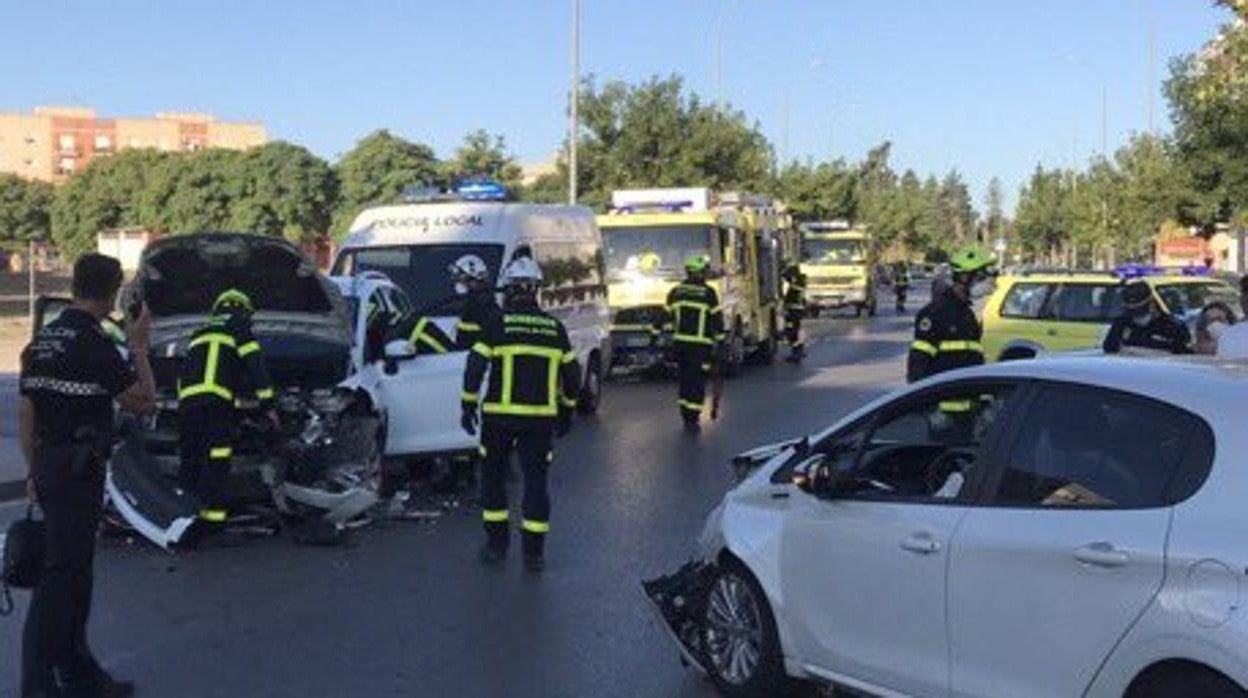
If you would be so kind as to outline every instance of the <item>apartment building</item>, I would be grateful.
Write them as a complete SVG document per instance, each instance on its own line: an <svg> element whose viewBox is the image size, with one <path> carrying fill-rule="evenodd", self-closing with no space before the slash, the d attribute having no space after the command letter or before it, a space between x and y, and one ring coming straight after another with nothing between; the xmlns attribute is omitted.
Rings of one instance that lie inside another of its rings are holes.
<svg viewBox="0 0 1248 698"><path fill-rule="evenodd" d="M31 113L0 113L0 173L11 173L30 179L58 182L86 167L92 159L128 148L150 148L166 151L191 151L210 147L246 149L266 143L266 132L261 124L219 121L211 115L198 113L162 112L150 118L99 118L93 109L73 107L38 107Z"/></svg>

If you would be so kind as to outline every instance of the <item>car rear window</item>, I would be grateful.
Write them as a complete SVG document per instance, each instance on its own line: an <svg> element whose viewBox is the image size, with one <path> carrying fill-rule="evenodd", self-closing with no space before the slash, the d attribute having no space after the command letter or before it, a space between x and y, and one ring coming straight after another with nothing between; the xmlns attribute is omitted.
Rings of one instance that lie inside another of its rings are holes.
<svg viewBox="0 0 1248 698"><path fill-rule="evenodd" d="M1049 303L1054 319L1067 322L1109 323L1122 312L1121 292L1123 287L1117 283L1104 284L1062 284L1055 291Z"/></svg>
<svg viewBox="0 0 1248 698"><path fill-rule="evenodd" d="M1212 464L1214 446L1211 429L1196 416L1155 400L1104 389L1070 385L1051 385L1042 389L1015 438L993 500L997 505L1048 508L1072 507L1137 509L1170 506L1191 496L1204 483Z"/></svg>
<svg viewBox="0 0 1248 698"><path fill-rule="evenodd" d="M1000 313L1002 317L1026 319L1034 319L1039 318L1049 292L1050 284L1031 282L1021 282L1013 285L1007 293L1002 305Z"/></svg>

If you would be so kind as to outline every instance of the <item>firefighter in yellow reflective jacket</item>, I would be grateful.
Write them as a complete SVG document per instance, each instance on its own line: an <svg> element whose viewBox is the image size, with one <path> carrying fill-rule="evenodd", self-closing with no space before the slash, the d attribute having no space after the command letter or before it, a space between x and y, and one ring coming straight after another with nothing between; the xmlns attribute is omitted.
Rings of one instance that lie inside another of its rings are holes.
<svg viewBox="0 0 1248 698"><path fill-rule="evenodd" d="M503 272L505 303L501 314L485 324L480 337L469 354L464 380L461 425L470 434L476 434L480 412L483 416L481 443L484 458L480 494L487 541L480 552L482 562L492 566L503 562L511 538L506 483L512 452L517 452L524 478L522 545L526 569L537 572L543 568L545 538L550 526L550 502L547 487L547 472L553 460L552 439L568 433L579 387L580 371L564 325L539 309L537 295L541 285L541 269L530 257L514 259ZM483 398L479 391L488 368L489 381Z"/></svg>
<svg viewBox="0 0 1248 698"><path fill-rule="evenodd" d="M678 404L686 431L693 433L700 431L700 420L705 400L707 380L725 336L722 308L716 291L708 285L709 258L695 254L686 260L686 279L669 292L666 303L672 330L672 346L677 358L679 381Z"/></svg>
<svg viewBox="0 0 1248 698"><path fill-rule="evenodd" d="M274 426L279 424L273 408L274 389L264 362L263 353L251 330L252 301L245 293L232 289L219 295L205 324L191 336L181 370L178 384L179 418L180 485L183 491L195 497L200 505L201 531L219 528L227 518L224 496L224 487L229 474L238 424L236 401L253 395L260 400Z"/></svg>
<svg viewBox="0 0 1248 698"><path fill-rule="evenodd" d="M783 300L784 305L785 335L790 347L790 353L786 361L792 363L798 363L806 357L805 343L802 334L802 322L807 312L806 297L806 277L795 264L784 269L783 278L788 283Z"/></svg>
<svg viewBox="0 0 1248 698"><path fill-rule="evenodd" d="M944 371L983 364L982 327L971 306L972 300L971 291L974 285L990 274L994 261L990 253L979 247L967 247L956 252L950 260L952 276L951 283L916 315L914 339L910 347L907 368L907 381L914 382Z"/></svg>
<svg viewBox="0 0 1248 698"><path fill-rule="evenodd" d="M456 343L430 317L412 314L401 319L389 332L390 338L406 340L412 345L417 355L445 354L456 349Z"/></svg>

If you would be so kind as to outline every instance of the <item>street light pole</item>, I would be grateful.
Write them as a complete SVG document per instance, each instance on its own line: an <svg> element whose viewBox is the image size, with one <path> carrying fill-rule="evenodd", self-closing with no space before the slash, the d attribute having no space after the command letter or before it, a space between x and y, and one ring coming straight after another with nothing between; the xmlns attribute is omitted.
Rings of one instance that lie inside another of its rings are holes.
<svg viewBox="0 0 1248 698"><path fill-rule="evenodd" d="M572 0L571 55L571 81L568 134L569 144L569 163L568 202L572 205L577 204L578 184L579 86L580 81L579 58L580 8L580 0Z"/></svg>

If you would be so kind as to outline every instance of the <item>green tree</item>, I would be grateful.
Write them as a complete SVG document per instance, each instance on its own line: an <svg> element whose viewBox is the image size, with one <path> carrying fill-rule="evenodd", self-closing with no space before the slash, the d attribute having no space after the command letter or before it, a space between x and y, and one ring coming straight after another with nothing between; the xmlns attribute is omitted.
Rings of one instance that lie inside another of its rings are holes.
<svg viewBox="0 0 1248 698"><path fill-rule="evenodd" d="M1015 215L1015 232L1025 252L1033 258L1056 262L1062 259L1071 238L1071 196L1073 189L1074 174L1061 170L1046 170L1038 165L1029 180L1021 189Z"/></svg>
<svg viewBox="0 0 1248 698"><path fill-rule="evenodd" d="M748 124L742 112L703 105L695 95L687 95L678 76L654 78L635 86L613 81L599 88L591 77L586 79L581 98L582 131L578 147L578 185L586 203L604 205L613 189L638 187L706 186L717 190L746 189L762 191L770 181L771 147L755 125Z"/></svg>
<svg viewBox="0 0 1248 698"><path fill-rule="evenodd" d="M520 189L521 167L507 151L504 137L500 135L491 135L484 130L478 130L468 134L452 159L445 164L445 181L450 184L468 177L483 176L495 179L514 191Z"/></svg>
<svg viewBox="0 0 1248 698"><path fill-rule="evenodd" d="M339 197L332 227L336 236L342 236L358 213L366 206L400 202L403 190L407 187L438 184L442 176L440 164L432 148L397 137L385 130L379 130L362 139L352 150L342 156L334 168L339 186Z"/></svg>
<svg viewBox="0 0 1248 698"><path fill-rule="evenodd" d="M142 149L126 150L109 157L96 159L85 169L56 190L51 212L52 240L65 256L71 259L95 247L96 236L104 229L130 226L153 227L160 223L159 212L152 207L162 200L170 186L170 176L174 170L169 160L183 156Z"/></svg>
<svg viewBox="0 0 1248 698"><path fill-rule="evenodd" d="M308 240L329 230L338 192L338 183L329 165L306 149L278 140L242 153L239 196L230 208L230 222L235 229L283 237L296 242Z"/></svg>
<svg viewBox="0 0 1248 698"><path fill-rule="evenodd" d="M813 164L792 162L780 172L776 185L776 192L789 207L790 212L799 220L805 221L828 220L844 220L851 221L857 217L858 210L857 189L858 180L857 173L842 160Z"/></svg>
<svg viewBox="0 0 1248 698"><path fill-rule="evenodd" d="M48 237L50 230L50 211L54 194L52 186L48 183L24 179L13 174L0 174L0 244L15 245Z"/></svg>
<svg viewBox="0 0 1248 698"><path fill-rule="evenodd" d="M1184 213L1187 221L1210 229L1217 223L1231 221L1242 223L1248 222L1244 206L1248 199L1248 160L1242 156L1248 149L1248 23L1245 3L1235 0L1222 0L1219 4L1234 11L1239 21L1225 25L1217 36L1200 53L1181 58L1171 63L1171 76L1166 85L1166 93L1170 103L1177 154L1197 194Z"/></svg>

